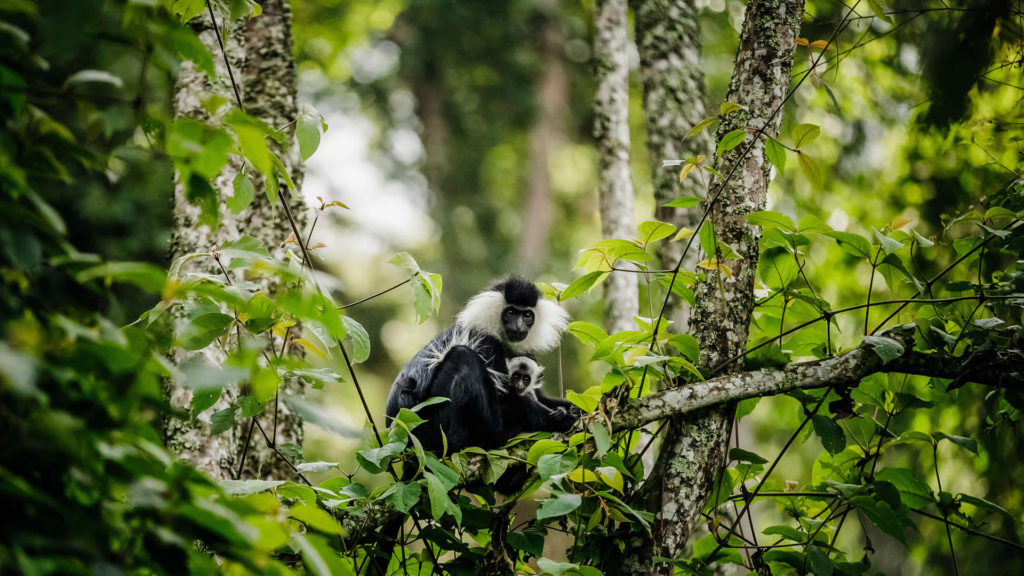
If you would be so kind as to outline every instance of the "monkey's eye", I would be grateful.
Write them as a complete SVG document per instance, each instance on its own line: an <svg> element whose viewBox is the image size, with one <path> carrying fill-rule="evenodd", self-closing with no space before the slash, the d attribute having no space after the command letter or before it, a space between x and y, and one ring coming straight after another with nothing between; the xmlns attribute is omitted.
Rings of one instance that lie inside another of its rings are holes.
<svg viewBox="0 0 1024 576"><path fill-rule="evenodd" d="M528 310L524 312L524 316L526 320L531 321L534 319L534 312L529 310Z"/></svg>
<svg viewBox="0 0 1024 576"><path fill-rule="evenodd" d="M503 314L503 318L507 320L511 319L513 317L513 313L511 309L506 309Z"/></svg>

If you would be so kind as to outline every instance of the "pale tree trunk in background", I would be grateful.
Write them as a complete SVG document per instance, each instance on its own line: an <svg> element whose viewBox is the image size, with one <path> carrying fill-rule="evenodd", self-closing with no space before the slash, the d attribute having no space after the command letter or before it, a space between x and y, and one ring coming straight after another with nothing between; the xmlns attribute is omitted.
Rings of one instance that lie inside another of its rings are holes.
<svg viewBox="0 0 1024 576"><path fill-rule="evenodd" d="M602 233L605 238L633 238L636 234L630 164L630 140L628 120L629 97L627 53L627 0L596 0L594 8L595 18L594 57L597 86L594 108L595 112L594 129L599 165L599 198ZM610 333L634 328L633 317L638 314L638 293L637 275L627 272L613 272L605 284L605 327Z"/></svg>
<svg viewBox="0 0 1024 576"><path fill-rule="evenodd" d="M707 131L686 139L688 130L706 117L704 74L700 64L701 52L699 14L693 0L631 0L635 18L636 40L640 58L648 152L651 166L657 219L680 227L695 228L700 216L697 207L687 210L663 207L669 201L682 196L704 196L706 179L711 175L693 172L681 183L678 178L680 167L662 168L663 161L691 158L703 154L710 160L715 146L711 136ZM662 268L671 268L677 263L685 245L681 242L662 242L657 249ZM685 332L687 324L686 303L671 298L665 316L674 322L673 331ZM697 260L695 251L691 250L683 269L692 269Z"/></svg>
<svg viewBox="0 0 1024 576"><path fill-rule="evenodd" d="M543 65L536 87L538 116L530 134L528 167L527 194L522 222L522 240L520 245L521 263L525 272L532 275L543 269L547 256L548 239L551 225L553 204L549 163L552 153L556 151L565 139L564 132L568 111L568 79L562 55L565 39L557 19L554 15L547 17L540 34L539 58Z"/></svg>
<svg viewBox="0 0 1024 576"><path fill-rule="evenodd" d="M274 128L284 127L297 118L297 111L290 25L290 10L287 0L262 2L263 14L247 21L227 22L218 14L228 56L247 112ZM175 182L174 211L174 229L171 241L171 258L195 252L204 252L244 234L259 239L273 254L292 231L280 206L272 208L259 179L254 178L257 187L254 202L237 216L220 204L220 228L215 232L198 223L199 210L185 199L183 182ZM238 398L238 390L226 388L215 406L196 421L169 419L165 424L165 438L168 448L197 468L218 479L231 477L236 473L250 420L238 421L233 428L217 436L209 434L209 414L229 407ZM214 56L218 72L215 85L189 62L184 62L176 84L175 115L206 121L211 120L201 104L202 99L212 94L220 95L234 105L235 98L208 12L190 22L203 43ZM254 431L242 477L294 478L291 469L270 451L259 432ZM291 443L302 445L302 419L289 412L283 401L278 404L276 439L278 444ZM234 159L212 184L222 199L232 194L232 182L241 164ZM170 385L167 392L173 407L188 412L192 394L189 388ZM303 171L296 155L283 152L271 143L298 187ZM195 259L186 264L182 271L222 274L218 265L210 259ZM290 197L292 210L302 227L305 211L300 197ZM268 434L274 434L273 402L260 420ZM224 357L210 348L204 351L209 362L220 363ZM173 358L179 364L193 355L176 349ZM282 395L296 392L298 385L294 383L282 388ZM293 133L290 128L281 131L289 141ZM287 190L282 182L281 193L287 197ZM268 283L265 287L272 290L276 287Z"/></svg>
<svg viewBox="0 0 1024 576"><path fill-rule="evenodd" d="M800 29L804 0L752 0L747 7L728 99L747 108L729 115L719 128L719 135L743 127L748 133L745 142L722 158L717 171L726 176L733 174L726 182L716 181L712 186L712 195L722 188L711 217L718 240L733 247L741 259L726 261L732 273L729 278L709 271L707 280L696 287L691 332L701 344L701 364L710 368L744 350L754 301L753 286L758 257L759 229L748 224L743 215L764 209L771 166L764 157L765 136L777 137L781 119L780 109L787 91L792 64L794 42ZM670 420L650 484L661 488L652 509L656 515L652 541L647 543L647 550L639 555L642 564L633 570L647 573L672 574L672 564L652 564L651 556L681 557L710 491L713 475L723 466L735 406L731 404ZM742 365L734 363L731 370L738 370ZM743 154L753 140L752 150ZM764 132L752 140L761 128Z"/></svg>

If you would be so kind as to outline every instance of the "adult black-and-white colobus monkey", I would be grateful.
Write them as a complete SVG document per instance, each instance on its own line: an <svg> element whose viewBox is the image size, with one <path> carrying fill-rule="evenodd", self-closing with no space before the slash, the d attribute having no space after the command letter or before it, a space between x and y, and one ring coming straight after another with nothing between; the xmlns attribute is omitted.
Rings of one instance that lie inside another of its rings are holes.
<svg viewBox="0 0 1024 576"><path fill-rule="evenodd" d="M428 420L415 431L425 450L439 452L443 449L442 430L450 453L471 446L498 448L518 433L530 431L565 431L576 419L569 402L546 397L528 382L522 390L513 389L512 381L536 380L541 371L532 355L555 348L568 322L568 314L555 303L542 297L540 290L531 282L521 277L513 276L496 283L487 290L471 298L452 326L443 331L409 361L393 383L385 410L389 421L403 408L410 408L431 397L447 397L451 401L425 408L419 415ZM515 359L515 371L510 374L509 359Z"/></svg>

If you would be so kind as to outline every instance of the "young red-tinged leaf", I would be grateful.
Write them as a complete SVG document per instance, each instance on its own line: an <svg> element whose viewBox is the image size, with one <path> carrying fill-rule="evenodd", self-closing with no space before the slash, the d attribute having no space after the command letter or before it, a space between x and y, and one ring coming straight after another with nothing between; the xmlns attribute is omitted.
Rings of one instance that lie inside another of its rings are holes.
<svg viewBox="0 0 1024 576"><path fill-rule="evenodd" d="M821 49L825 49L829 47L829 42L825 40L818 40L810 43L809 46L810 48Z"/></svg>
<svg viewBox="0 0 1024 576"><path fill-rule="evenodd" d="M800 37L795 40L795 44L798 46L802 46L805 47L809 46L809 42L807 38Z"/></svg>

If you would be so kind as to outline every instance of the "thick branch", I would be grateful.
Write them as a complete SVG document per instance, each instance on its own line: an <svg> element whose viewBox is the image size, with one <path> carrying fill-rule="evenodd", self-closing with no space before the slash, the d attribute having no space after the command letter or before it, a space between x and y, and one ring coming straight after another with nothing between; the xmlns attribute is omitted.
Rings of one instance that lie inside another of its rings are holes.
<svg viewBox="0 0 1024 576"><path fill-rule="evenodd" d="M878 372L901 373L967 381L997 387L1019 386L1024 372L1024 357L952 357L912 350L913 328L900 328L885 335L899 341L907 352L885 364L868 343L835 358L792 364L780 369L765 369L726 375L708 380L666 390L632 402L621 408L612 418L613 429L633 429L650 422L748 398L776 395L799 389L808 389L839 385L856 385L862 378Z"/></svg>

